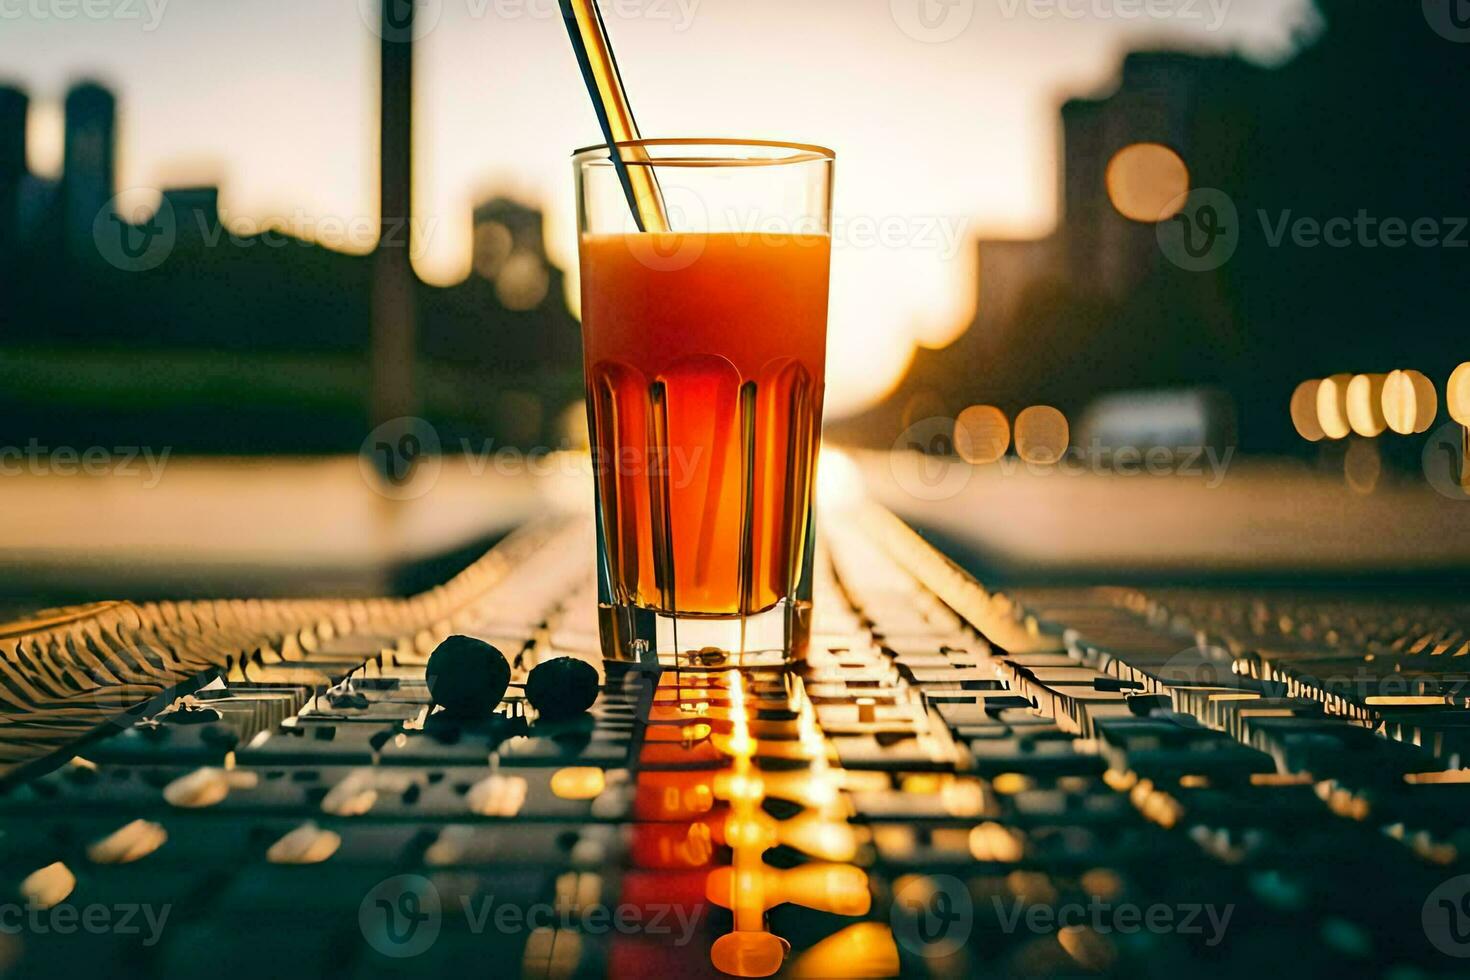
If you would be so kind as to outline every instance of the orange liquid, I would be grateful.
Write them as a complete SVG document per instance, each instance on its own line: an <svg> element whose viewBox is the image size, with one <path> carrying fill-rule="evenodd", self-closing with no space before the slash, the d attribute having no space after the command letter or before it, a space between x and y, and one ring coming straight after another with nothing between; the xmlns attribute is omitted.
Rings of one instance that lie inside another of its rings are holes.
<svg viewBox="0 0 1470 980"><path fill-rule="evenodd" d="M584 235L581 242L582 306L590 428L598 473L599 500L616 601L681 615L730 616L763 612L791 594L805 558L823 396L830 238L811 235L646 233L626 235Z"/></svg>

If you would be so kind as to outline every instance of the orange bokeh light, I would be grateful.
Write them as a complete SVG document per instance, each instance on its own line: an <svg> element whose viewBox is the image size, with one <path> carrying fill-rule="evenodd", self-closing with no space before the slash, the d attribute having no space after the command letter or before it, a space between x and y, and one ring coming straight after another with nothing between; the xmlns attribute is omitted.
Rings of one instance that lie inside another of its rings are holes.
<svg viewBox="0 0 1470 980"><path fill-rule="evenodd" d="M1144 223L1156 223L1170 218L1180 210L1190 190L1190 174L1187 166L1176 151L1159 143L1142 142L1126 146L1113 156L1107 168L1105 178L1108 195L1115 209L1127 219Z"/></svg>

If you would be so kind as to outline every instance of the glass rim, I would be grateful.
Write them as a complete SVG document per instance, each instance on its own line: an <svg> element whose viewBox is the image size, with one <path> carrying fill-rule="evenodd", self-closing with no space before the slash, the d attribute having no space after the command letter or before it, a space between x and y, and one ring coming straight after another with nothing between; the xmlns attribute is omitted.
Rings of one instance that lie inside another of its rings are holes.
<svg viewBox="0 0 1470 980"><path fill-rule="evenodd" d="M602 162L612 164L612 147L622 150L673 147L709 146L714 147L742 147L790 150L790 155L774 157L744 157L732 155L701 155L675 156L645 159L623 159L624 165L662 167L708 167L779 166L810 162L835 162L836 152L822 145L775 140L727 138L701 138L685 137L630 140L599 144L580 148L573 152L573 163L584 164ZM598 154L605 154L605 162L595 159Z"/></svg>

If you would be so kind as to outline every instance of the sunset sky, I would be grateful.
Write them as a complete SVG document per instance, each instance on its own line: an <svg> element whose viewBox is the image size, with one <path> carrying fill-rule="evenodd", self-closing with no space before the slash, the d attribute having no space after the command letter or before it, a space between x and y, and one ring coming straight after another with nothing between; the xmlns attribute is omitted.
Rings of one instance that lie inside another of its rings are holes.
<svg viewBox="0 0 1470 980"><path fill-rule="evenodd" d="M900 377L916 344L942 345L969 322L974 296L972 238L1042 235L1056 223L1056 106L1067 95L1097 92L1111 82L1123 51L1152 44L1181 44L1240 52L1268 64L1289 55L1292 28L1305 22L1306 0L603 0L604 11L644 135L767 137L822 143L838 150L837 221L829 376L831 409L841 413L879 396ZM16 0L0 9L0 79L30 89L32 168L54 174L61 158L59 101L69 81L91 75L116 89L120 100L119 185L144 201L161 185L217 181L228 221L276 222L307 234L326 217L348 222L376 215L376 38L367 27L377 0L86 0ZM508 193L547 209L550 253L564 267L574 256L570 151L599 137L553 0L418 0L425 33L418 49L416 222L424 231L416 268L430 283L451 283L469 275L471 204L490 193Z"/></svg>

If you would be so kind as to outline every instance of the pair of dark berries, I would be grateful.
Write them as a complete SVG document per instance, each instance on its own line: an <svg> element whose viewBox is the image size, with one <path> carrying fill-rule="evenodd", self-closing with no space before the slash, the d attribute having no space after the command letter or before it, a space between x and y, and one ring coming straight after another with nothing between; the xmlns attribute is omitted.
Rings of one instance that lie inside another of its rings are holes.
<svg viewBox="0 0 1470 980"><path fill-rule="evenodd" d="M426 677L432 699L448 715L466 719L488 716L501 702L510 685L511 669L504 654L490 643L474 638L455 634L442 641L431 655L426 670ZM585 712L596 700L599 689L597 670L588 663L571 657L561 657L538 664L530 673L524 686L526 698L543 719L554 721L565 720Z"/></svg>

